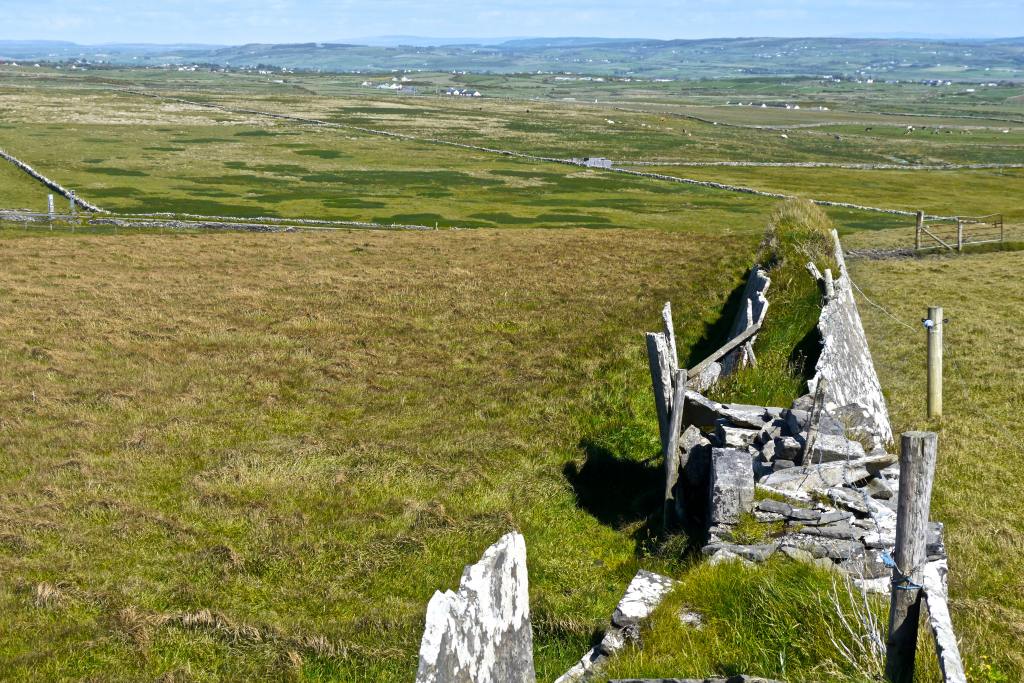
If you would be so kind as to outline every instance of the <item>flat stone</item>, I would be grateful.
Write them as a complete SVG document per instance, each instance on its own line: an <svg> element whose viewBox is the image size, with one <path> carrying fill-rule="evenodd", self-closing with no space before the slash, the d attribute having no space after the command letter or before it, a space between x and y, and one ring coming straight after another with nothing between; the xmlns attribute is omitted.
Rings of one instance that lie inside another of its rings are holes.
<svg viewBox="0 0 1024 683"><path fill-rule="evenodd" d="M715 555L720 551L725 550L736 556L751 562L760 563L765 561L779 548L777 543L751 545L746 545L726 543L719 543L717 544L709 544L702 548L702 553L706 555Z"/></svg>
<svg viewBox="0 0 1024 683"><path fill-rule="evenodd" d="M426 623L420 647L416 683L469 683L486 680L534 683L536 679L533 657L533 645L529 611L529 600L525 540L521 534L513 532L506 535L485 551L478 563L465 567L458 591L436 592L427 606Z"/></svg>
<svg viewBox="0 0 1024 683"><path fill-rule="evenodd" d="M713 524L726 523L737 523L743 513L752 511L754 500L754 478L749 454L742 450L723 448L713 448L712 453L710 493L710 519Z"/></svg>
<svg viewBox="0 0 1024 683"><path fill-rule="evenodd" d="M842 540L858 540L864 536L864 530L856 528L849 524L843 523L836 523L834 524L822 525L818 526L810 525L806 525L801 529L801 533L805 535Z"/></svg>
<svg viewBox="0 0 1024 683"><path fill-rule="evenodd" d="M869 516L869 508L863 494L859 491L847 488L835 487L829 489L825 492L830 501L838 507L843 508L863 517Z"/></svg>
<svg viewBox="0 0 1024 683"><path fill-rule="evenodd" d="M810 463L820 463L856 460L862 459L866 455L862 444L856 441L851 440L842 435L826 434L822 433L813 439L811 446L811 452L809 453Z"/></svg>
<svg viewBox="0 0 1024 683"><path fill-rule="evenodd" d="M785 459L773 459L773 470L778 471L792 468L797 466L793 460Z"/></svg>
<svg viewBox="0 0 1024 683"><path fill-rule="evenodd" d="M853 483L866 479L888 464L890 455L872 456L849 462L842 461L802 466L775 472L764 480L761 484L772 490L808 500L812 492L822 492L828 489L843 486L846 482Z"/></svg>
<svg viewBox="0 0 1024 683"><path fill-rule="evenodd" d="M753 444L758 434L758 430L728 426L720 423L716 430L716 434L721 445L726 448L745 449Z"/></svg>
<svg viewBox="0 0 1024 683"><path fill-rule="evenodd" d="M732 552L728 549L723 547L714 553L708 560L708 564L712 566L731 561L738 561L751 566L753 563Z"/></svg>
<svg viewBox="0 0 1024 683"><path fill-rule="evenodd" d="M681 610L678 615L680 623L691 628L698 629L702 628L703 624L703 618L699 613L686 610Z"/></svg>
<svg viewBox="0 0 1024 683"><path fill-rule="evenodd" d="M886 567L882 559L882 552L878 550L867 550L864 555L852 558L844 561L840 563L840 567L848 574L855 577L865 579L875 579L891 576L891 570Z"/></svg>
<svg viewBox="0 0 1024 683"><path fill-rule="evenodd" d="M627 638L627 629L613 628L606 631L602 639L597 648L600 653L609 657L615 654L625 646Z"/></svg>
<svg viewBox="0 0 1024 683"><path fill-rule="evenodd" d="M834 237L836 258L839 274L835 281L835 296L829 298L823 306L817 325L822 344L813 376L808 382L810 393L820 393L825 410L831 412L843 406L854 405L862 407L867 417L866 424L861 427L862 433L873 436L877 443L891 443L892 430L885 401L868 346L838 237Z"/></svg>
<svg viewBox="0 0 1024 683"><path fill-rule="evenodd" d="M854 520L853 513L848 511L831 511L829 512L823 512L815 524L824 525L840 522L850 522Z"/></svg>
<svg viewBox="0 0 1024 683"><path fill-rule="evenodd" d="M786 520L785 516L779 514L763 512L755 509L753 513L755 519L760 522L767 523L772 523Z"/></svg>
<svg viewBox="0 0 1024 683"><path fill-rule="evenodd" d="M688 425L693 425L707 429L713 428L722 416L720 412L721 404L711 400L696 391L689 390L685 392L684 415L684 422Z"/></svg>
<svg viewBox="0 0 1024 683"><path fill-rule="evenodd" d="M767 499L757 502L756 509L768 513L772 513L788 517L792 513L793 507L787 503L771 499Z"/></svg>
<svg viewBox="0 0 1024 683"><path fill-rule="evenodd" d="M648 617L672 588L675 582L671 579L645 570L640 570L631 581L623 597L618 604L612 616L612 624L620 628L636 625L642 620Z"/></svg>
<svg viewBox="0 0 1024 683"><path fill-rule="evenodd" d="M837 562L851 559L865 554L865 546L857 540L833 539L817 536L809 536L802 531L797 533L791 533L779 539L780 547L794 547L806 550L816 558L826 557Z"/></svg>
<svg viewBox="0 0 1024 683"><path fill-rule="evenodd" d="M781 409L772 409L760 406L741 404L721 404L720 412L722 416L735 426L760 430L766 423L777 417ZM778 412L772 413L773 410Z"/></svg>
<svg viewBox="0 0 1024 683"><path fill-rule="evenodd" d="M795 561L802 562L812 563L815 559L814 555L807 550L799 547L791 546L781 546L779 552L784 555Z"/></svg>

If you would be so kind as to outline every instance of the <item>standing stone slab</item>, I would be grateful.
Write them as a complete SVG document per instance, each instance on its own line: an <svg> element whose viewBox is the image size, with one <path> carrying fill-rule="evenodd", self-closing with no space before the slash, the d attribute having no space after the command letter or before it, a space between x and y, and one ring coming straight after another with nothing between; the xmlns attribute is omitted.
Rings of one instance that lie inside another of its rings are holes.
<svg viewBox="0 0 1024 683"><path fill-rule="evenodd" d="M736 524L744 512L751 512L753 508L755 486L750 454L745 450L726 448L716 448L712 450L710 517L713 524Z"/></svg>
<svg viewBox="0 0 1024 683"><path fill-rule="evenodd" d="M425 629L420 646L416 683L476 683L482 681L506 681L510 683L536 683L530 618L525 541L521 534L513 532L506 535L485 551L479 562L465 568L458 591L436 592L428 604Z"/></svg>
<svg viewBox="0 0 1024 683"><path fill-rule="evenodd" d="M768 301L765 295L771 283L766 271L759 265L755 265L750 271L739 309L728 338L733 339L753 325L762 323L766 315L768 305ZM740 366L744 364L744 357L742 347L724 356L721 362L723 375L731 374ZM752 348L757 336L750 338L749 343Z"/></svg>
<svg viewBox="0 0 1024 683"><path fill-rule="evenodd" d="M866 436L875 437L880 444L892 443L893 437L886 404L873 363L855 300L852 282L848 274L838 234L833 230L835 253L840 275L834 282L835 295L826 302L819 317L818 328L822 338L822 347L814 376L807 382L811 394L816 393L818 385L823 382L824 407L825 413L836 413L840 408L855 406L860 409L861 417L856 431Z"/></svg>

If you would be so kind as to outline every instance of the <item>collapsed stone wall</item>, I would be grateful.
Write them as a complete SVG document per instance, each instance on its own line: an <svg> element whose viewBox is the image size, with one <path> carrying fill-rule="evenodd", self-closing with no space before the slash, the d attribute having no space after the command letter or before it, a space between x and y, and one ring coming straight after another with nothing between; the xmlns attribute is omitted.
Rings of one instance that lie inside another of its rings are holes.
<svg viewBox="0 0 1024 683"><path fill-rule="evenodd" d="M895 545L900 470L897 456L886 451L893 438L888 415L859 315L837 234L833 232L840 277L827 288L818 325L822 338L822 352L815 369L812 391L784 407L718 403L684 386L681 416L682 432L669 440L666 457L676 459L674 496L677 516L704 523L708 534L702 551L713 564L726 561L761 562L776 555L836 571L849 577L864 590L889 594L893 578L891 553ZM458 594L436 594L429 605L417 683L480 680L532 681L533 670L527 599L524 630L522 618L507 619L507 610L483 609L474 603L474 594L506 592L505 570L493 563L493 547L475 567L485 565L484 574L467 569ZM556 682L579 683L592 677L602 663L639 634L638 623L651 614L673 585L672 579L641 571L629 586L601 640ZM937 598L940 616L946 600L947 557L941 523L930 522L926 544L928 599ZM759 543L739 542L733 532L747 514L760 522L781 524L782 530ZM944 670L962 670L948 618L935 628L944 654ZM469 671L494 671L495 651L500 649L509 673L499 678L467 678ZM711 681L754 683L765 679L742 676ZM522 587L513 591L525 596L525 544L522 553ZM684 622L701 620L697 614L680 614ZM748 286L763 297L764 287ZM691 679L660 679L688 683Z"/></svg>

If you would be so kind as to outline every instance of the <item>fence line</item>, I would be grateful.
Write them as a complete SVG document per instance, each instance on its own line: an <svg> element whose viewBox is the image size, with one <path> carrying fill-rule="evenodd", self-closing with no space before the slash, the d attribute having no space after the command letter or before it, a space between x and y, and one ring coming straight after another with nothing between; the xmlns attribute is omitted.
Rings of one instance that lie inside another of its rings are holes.
<svg viewBox="0 0 1024 683"><path fill-rule="evenodd" d="M112 88L115 92L175 102L237 114L253 115L319 126L358 131L368 134L411 141L448 146L534 161L577 166L581 164L570 159L542 156L434 138L421 137L403 133L327 121L306 117L233 107L209 102L202 102L126 88ZM611 168L602 170L662 181L674 182L776 199L796 199L798 196L715 182L658 174L645 173L618 168ZM820 206L851 209L895 215L915 216L913 211L866 206L845 202L810 198L811 202Z"/></svg>

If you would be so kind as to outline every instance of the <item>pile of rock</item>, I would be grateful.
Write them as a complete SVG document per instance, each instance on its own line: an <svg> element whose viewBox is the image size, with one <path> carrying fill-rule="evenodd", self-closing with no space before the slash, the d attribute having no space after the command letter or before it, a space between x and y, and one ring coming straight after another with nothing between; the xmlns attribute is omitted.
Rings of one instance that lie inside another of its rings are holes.
<svg viewBox="0 0 1024 683"><path fill-rule="evenodd" d="M687 391L684 413L685 427L678 452L680 477L675 497L679 517L702 518L708 525L708 540L702 550L714 562L736 559L758 563L778 554L842 570L876 590L887 591L890 571L882 556L895 545L896 505L899 482L898 458L877 445L868 453L862 443L849 435L845 426L834 416L815 409L813 396L803 396L787 408L718 403L696 392ZM770 526L765 541L753 544L737 542L737 525L747 516ZM933 522L929 542L929 560L945 559L941 524Z"/></svg>

